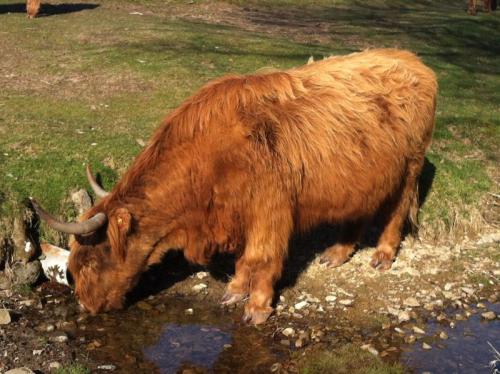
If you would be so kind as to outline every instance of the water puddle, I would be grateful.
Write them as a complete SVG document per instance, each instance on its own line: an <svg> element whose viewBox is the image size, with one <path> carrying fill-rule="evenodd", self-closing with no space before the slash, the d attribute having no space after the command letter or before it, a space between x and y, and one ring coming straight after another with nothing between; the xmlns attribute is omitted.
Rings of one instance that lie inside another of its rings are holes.
<svg viewBox="0 0 500 374"><path fill-rule="evenodd" d="M90 349L89 354L96 362L115 365L120 373L148 372L166 374L182 372L202 373L268 372L273 363L283 360L287 352L257 328L249 327L240 323L241 311L230 311L204 305L196 309L196 301L188 298L168 298L144 303L129 308L126 312L120 312L88 317L82 336ZM185 312L190 307L194 310L192 315Z"/></svg>
<svg viewBox="0 0 500 374"><path fill-rule="evenodd" d="M403 353L400 358L401 362L408 367L414 369L416 373L429 372L434 374L441 373L466 373L470 374L479 373L492 373L488 363L494 359L494 354L488 343L489 342L498 349L500 348L500 320L486 321L480 317L481 311L464 321L457 321L455 328L450 328L448 324L441 324L437 322L429 322L425 329L427 337L434 336L434 338L424 338L423 340L433 347L430 351L423 349L422 344L415 343L410 350ZM498 315L500 311L500 304L487 304L487 309L493 311ZM444 340L435 337L443 331L448 335L448 339Z"/></svg>

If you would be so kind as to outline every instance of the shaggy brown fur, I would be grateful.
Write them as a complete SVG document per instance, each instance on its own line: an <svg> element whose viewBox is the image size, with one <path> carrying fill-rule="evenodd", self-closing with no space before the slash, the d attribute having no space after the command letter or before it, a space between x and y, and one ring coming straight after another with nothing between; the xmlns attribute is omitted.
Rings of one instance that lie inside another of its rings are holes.
<svg viewBox="0 0 500 374"><path fill-rule="evenodd" d="M39 11L40 7L40 0L27 0L26 6L27 14L28 18L32 18L36 17Z"/></svg>
<svg viewBox="0 0 500 374"><path fill-rule="evenodd" d="M479 0L468 0L468 13L474 16L477 12L477 8ZM483 11L488 13L492 11L494 7L493 8L492 0L483 0Z"/></svg>
<svg viewBox="0 0 500 374"><path fill-rule="evenodd" d="M434 73L414 55L406 51L382 49L329 58L290 70L243 76L227 76L209 83L188 99L165 119L152 138L148 147L139 155L109 196L102 200L82 218L87 218L99 212L107 213L108 225L88 236L77 236L72 244L69 268L76 282L76 293L83 305L92 313L122 306L124 294L135 285L140 274L170 250L179 248L192 263L205 264L216 251L229 251L237 254L236 273L228 287L222 303L233 303L249 295L244 320L256 323L264 322L272 311L273 285L280 277L291 234L295 231L306 231L322 223L343 223L346 229L341 242L327 250L323 259L336 267L348 259L364 227L377 212L383 212L386 223L371 265L385 270L390 267L400 242L402 225L411 208L416 212L416 187L433 131L437 85Z"/></svg>

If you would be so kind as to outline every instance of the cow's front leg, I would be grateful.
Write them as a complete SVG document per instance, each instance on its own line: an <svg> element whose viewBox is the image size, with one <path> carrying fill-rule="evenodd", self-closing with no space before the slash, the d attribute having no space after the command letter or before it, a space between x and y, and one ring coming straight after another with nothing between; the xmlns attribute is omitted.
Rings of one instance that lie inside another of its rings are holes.
<svg viewBox="0 0 500 374"><path fill-rule="evenodd" d="M283 264L283 258L275 258L269 261L256 263L252 267L250 290L250 295L249 300L245 307L245 312L242 321L253 324L260 324L266 321L274 309L271 307L274 293L274 285L281 275Z"/></svg>
<svg viewBox="0 0 500 374"><path fill-rule="evenodd" d="M226 291L221 301L221 305L230 305L238 302L244 299L248 296L249 291L250 275L250 268L246 262L243 254L237 261L235 267L235 274L227 286Z"/></svg>

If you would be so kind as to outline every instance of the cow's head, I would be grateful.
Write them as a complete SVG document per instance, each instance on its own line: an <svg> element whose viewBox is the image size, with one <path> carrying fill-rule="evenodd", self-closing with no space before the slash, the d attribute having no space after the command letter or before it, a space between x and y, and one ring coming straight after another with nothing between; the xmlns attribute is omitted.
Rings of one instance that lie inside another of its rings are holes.
<svg viewBox="0 0 500 374"><path fill-rule="evenodd" d="M127 242L133 226L132 217L129 211L125 208L118 208L103 212L103 203L92 208L82 216L80 222L72 223L61 222L45 211L36 201L32 200L32 204L40 217L56 230L75 235L70 245L71 252L69 257L68 268L75 285L75 293L82 307L93 314L103 311L121 308L126 294L133 286L138 275L137 269L132 269L126 260ZM89 182L98 196L104 197L107 193L98 186L88 169Z"/></svg>

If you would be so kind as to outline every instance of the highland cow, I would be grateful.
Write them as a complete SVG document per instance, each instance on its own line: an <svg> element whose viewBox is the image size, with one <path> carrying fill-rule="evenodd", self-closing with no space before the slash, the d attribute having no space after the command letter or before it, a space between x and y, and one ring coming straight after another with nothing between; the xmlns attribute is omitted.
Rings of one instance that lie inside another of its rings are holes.
<svg viewBox="0 0 500 374"><path fill-rule="evenodd" d="M273 286L281 276L292 233L307 231L321 224L342 224L344 230L338 243L327 249L321 258L332 266L338 266L348 260L364 229L376 215L385 223L370 265L383 271L390 268L401 240L403 224L408 216L414 221L418 207L417 185L433 130L437 90L435 74L410 52L398 50L380 49L324 59L294 69L242 76L236 75L226 76L208 83L171 113L156 131L146 148L141 152L111 192L97 191L102 197L76 224L57 221L34 202L39 215L54 228L74 235L68 267L75 281L75 292L81 303L91 313L122 307L126 293L135 286L141 274L172 250L181 250L189 262L205 265L216 252L230 252L236 255L235 275L228 284L222 303L231 304L249 297L244 313L244 320L256 324L264 322L272 312ZM98 187L90 174L91 185Z"/></svg>

